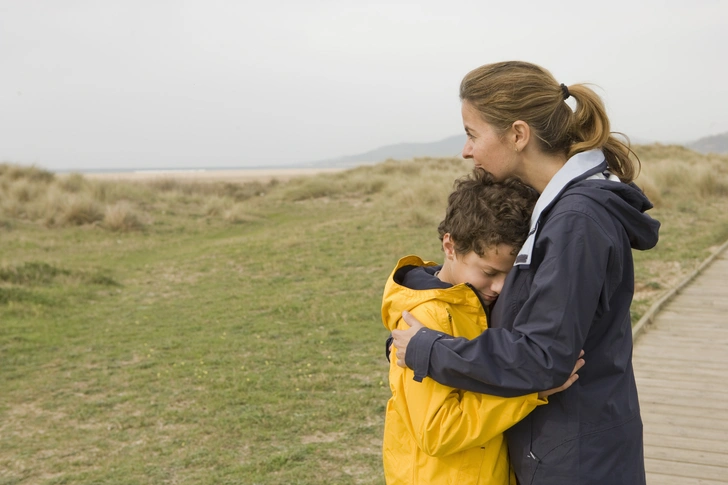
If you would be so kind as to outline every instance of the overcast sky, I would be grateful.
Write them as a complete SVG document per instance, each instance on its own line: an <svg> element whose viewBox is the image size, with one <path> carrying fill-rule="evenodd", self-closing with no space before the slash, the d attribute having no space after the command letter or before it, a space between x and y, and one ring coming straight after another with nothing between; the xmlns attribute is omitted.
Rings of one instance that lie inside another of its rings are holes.
<svg viewBox="0 0 728 485"><path fill-rule="evenodd" d="M0 0L0 160L57 169L232 167L290 164L359 153L391 143L436 141L463 131L458 96L459 81L470 69L494 61L517 59L542 64L562 83L592 82L598 85L615 129L642 140L681 142L728 131L728 0L503 1L471 0L380 1L324 0L275 1L153 0Z"/></svg>

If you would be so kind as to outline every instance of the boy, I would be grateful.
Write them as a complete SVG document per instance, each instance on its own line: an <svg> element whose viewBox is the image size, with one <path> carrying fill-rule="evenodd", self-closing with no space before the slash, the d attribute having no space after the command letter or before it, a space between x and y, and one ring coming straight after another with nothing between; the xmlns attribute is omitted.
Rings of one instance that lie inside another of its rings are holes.
<svg viewBox="0 0 728 485"><path fill-rule="evenodd" d="M527 238L532 210L538 196L534 190L512 178L497 184L485 170L476 168L471 176L459 179L449 197L446 215L438 228L445 258L441 267L412 255L401 259L387 281L383 295L382 316L385 327L391 331L406 325L401 318L403 311L408 311L432 328L456 337L475 338L487 328L486 312L500 292L507 274L513 265L518 250ZM414 381L412 370L400 368L392 358L389 377L392 396L387 404L383 448L385 477L388 485L459 484L515 484L502 432L522 419L538 405L546 403L545 397L553 391L512 398L503 398L449 388L429 379Z"/></svg>

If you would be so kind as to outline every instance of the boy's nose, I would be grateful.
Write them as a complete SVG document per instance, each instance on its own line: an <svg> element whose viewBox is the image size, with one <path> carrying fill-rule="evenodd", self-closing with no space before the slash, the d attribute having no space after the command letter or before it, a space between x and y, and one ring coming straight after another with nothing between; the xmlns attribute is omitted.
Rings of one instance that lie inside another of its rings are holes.
<svg viewBox="0 0 728 485"><path fill-rule="evenodd" d="M491 291L499 295L501 292L504 284L505 278L505 276L502 277L494 278L491 284Z"/></svg>

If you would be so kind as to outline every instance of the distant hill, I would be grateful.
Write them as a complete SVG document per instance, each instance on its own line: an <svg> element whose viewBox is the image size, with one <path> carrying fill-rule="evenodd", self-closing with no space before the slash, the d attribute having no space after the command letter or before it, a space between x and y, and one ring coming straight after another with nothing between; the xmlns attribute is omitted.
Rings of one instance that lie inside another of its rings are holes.
<svg viewBox="0 0 728 485"><path fill-rule="evenodd" d="M435 142L423 143L401 143L384 146L359 154L305 163L303 166L323 168L350 168L365 164L374 164L389 159L405 160L420 157L451 157L460 155L466 139L465 134L459 134ZM728 133L703 138L691 143L683 144L689 149L702 153L728 153ZM636 137L631 137L630 140L633 145L649 145L656 144L654 140Z"/></svg>
<svg viewBox="0 0 728 485"><path fill-rule="evenodd" d="M702 138L694 142L687 144L686 146L691 149L703 153L711 153L724 154L728 153L728 132L722 134L714 135Z"/></svg>
<svg viewBox="0 0 728 485"><path fill-rule="evenodd" d="M345 168L357 166L366 163L377 163L389 159L411 159L417 157L451 157L460 155L466 139L465 134L459 134L436 142L422 143L402 143L384 146L364 153L308 163L305 165L315 167L340 167Z"/></svg>

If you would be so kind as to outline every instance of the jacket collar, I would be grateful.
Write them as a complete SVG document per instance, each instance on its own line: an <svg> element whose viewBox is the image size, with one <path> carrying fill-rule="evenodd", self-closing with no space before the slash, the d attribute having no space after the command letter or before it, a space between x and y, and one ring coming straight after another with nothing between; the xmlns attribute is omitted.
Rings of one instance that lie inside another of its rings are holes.
<svg viewBox="0 0 728 485"><path fill-rule="evenodd" d="M516 259L514 266L529 267L541 217L545 210L549 208L559 197L566 187L574 182L592 177L619 181L619 179L607 171L607 165L603 152L597 148L589 151L579 153L570 158L566 163L554 176L549 182L537 201L532 214L529 234Z"/></svg>

